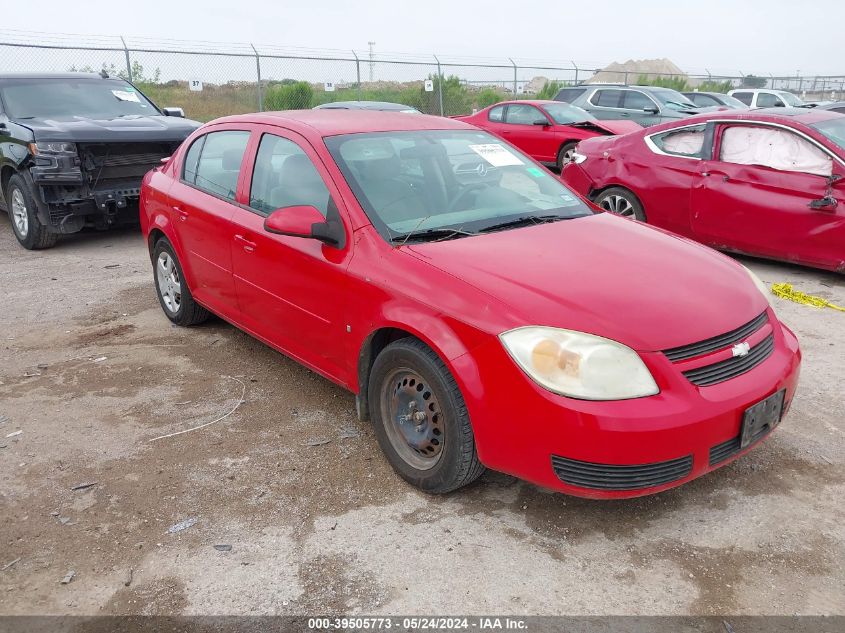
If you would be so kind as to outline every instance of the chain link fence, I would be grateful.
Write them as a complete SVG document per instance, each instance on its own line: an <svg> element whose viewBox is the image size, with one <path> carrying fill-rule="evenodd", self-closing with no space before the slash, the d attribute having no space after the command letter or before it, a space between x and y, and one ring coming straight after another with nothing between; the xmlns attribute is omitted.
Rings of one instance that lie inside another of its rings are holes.
<svg viewBox="0 0 845 633"><path fill-rule="evenodd" d="M425 56L354 51L325 50L211 42L187 42L115 36L77 36L0 30L0 72L105 72L131 81L161 106L181 106L189 117L204 122L220 116L257 111L308 108L331 101L372 100L402 103L429 114L462 115L504 99L551 98L562 87L588 81L659 84L683 90L699 89L723 92L740 86L788 90L808 100L845 100L845 76L775 76L769 75L654 72L650 69L602 70L602 64L577 62L554 63L514 58L458 58L437 55Z"/></svg>

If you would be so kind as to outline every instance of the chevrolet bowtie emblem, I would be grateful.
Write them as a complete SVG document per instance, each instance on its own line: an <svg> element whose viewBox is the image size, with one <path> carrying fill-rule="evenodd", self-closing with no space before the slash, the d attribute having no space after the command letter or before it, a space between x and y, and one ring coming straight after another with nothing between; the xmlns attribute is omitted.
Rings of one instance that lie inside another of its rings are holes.
<svg viewBox="0 0 845 633"><path fill-rule="evenodd" d="M748 355L750 348L750 344L747 342L743 342L733 346L731 351L733 357L742 357Z"/></svg>

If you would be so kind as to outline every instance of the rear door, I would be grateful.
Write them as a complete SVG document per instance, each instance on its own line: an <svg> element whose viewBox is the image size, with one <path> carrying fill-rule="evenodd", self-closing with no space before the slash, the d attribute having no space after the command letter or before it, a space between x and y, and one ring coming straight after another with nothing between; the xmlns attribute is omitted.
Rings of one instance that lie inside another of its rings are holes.
<svg viewBox="0 0 845 633"><path fill-rule="evenodd" d="M696 239L716 247L816 265L824 265L842 261L845 238L845 196L842 189L829 186L829 175L843 173L842 165L814 141L783 126L739 124L720 124L715 135L714 159L702 163L700 172L696 177L691 200L692 224ZM838 205L816 209L811 207L812 202L823 198L829 193L838 198Z"/></svg>
<svg viewBox="0 0 845 633"><path fill-rule="evenodd" d="M504 122L501 126L501 133L504 138L538 161L550 162L555 160L557 149L554 130L547 116L536 107L528 104L517 104L511 103L506 107ZM539 121L545 121L547 125L535 125Z"/></svg>
<svg viewBox="0 0 845 633"><path fill-rule="evenodd" d="M623 111L621 105L623 94L623 90L616 88L601 88L592 93L588 99L585 108L597 118L602 119L619 119L630 118L630 114Z"/></svg>
<svg viewBox="0 0 845 633"><path fill-rule="evenodd" d="M232 276L231 248L230 243L231 219L235 209L236 193L241 175L241 167L250 132L236 126L223 126L195 139L187 152L181 173L170 189L171 220L185 260L183 265L190 269L194 284L192 291L199 302L222 316L237 314L237 303Z"/></svg>
<svg viewBox="0 0 845 633"><path fill-rule="evenodd" d="M339 219L345 225L347 236L351 234L340 195L315 151L305 139L292 132L269 126L260 126L251 148L244 192L244 204L235 211L231 238L234 280L245 328L330 378L341 379L349 369L345 364L345 323L343 317L345 306L346 270L351 255L351 238L339 249L316 240L272 234L264 230L264 220L273 210L298 205L314 205L323 215Z"/></svg>

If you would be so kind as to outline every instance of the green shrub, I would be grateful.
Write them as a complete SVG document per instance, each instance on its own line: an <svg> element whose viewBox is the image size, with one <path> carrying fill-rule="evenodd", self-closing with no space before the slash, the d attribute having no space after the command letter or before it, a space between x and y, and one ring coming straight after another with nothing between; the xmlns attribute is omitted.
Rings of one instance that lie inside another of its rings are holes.
<svg viewBox="0 0 845 633"><path fill-rule="evenodd" d="M541 100L549 100L554 99L559 90L565 87L568 84L564 81L552 80L546 82L542 89L536 94L536 99Z"/></svg>
<svg viewBox="0 0 845 633"><path fill-rule="evenodd" d="M265 110L272 111L296 109L306 109L312 107L314 92L310 84L303 81L298 81L290 83L282 83L268 87L264 99Z"/></svg>

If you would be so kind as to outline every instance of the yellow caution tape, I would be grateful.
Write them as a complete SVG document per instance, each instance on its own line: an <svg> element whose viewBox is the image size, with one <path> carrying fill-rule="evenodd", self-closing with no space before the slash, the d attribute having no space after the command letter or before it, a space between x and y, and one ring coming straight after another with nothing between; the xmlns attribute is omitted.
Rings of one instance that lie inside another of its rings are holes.
<svg viewBox="0 0 845 633"><path fill-rule="evenodd" d="M792 284L786 283L780 283L776 284L772 284L771 290L774 295L795 302L821 308L826 307L845 312L845 307L836 305L821 297L807 294L800 291L794 290Z"/></svg>

